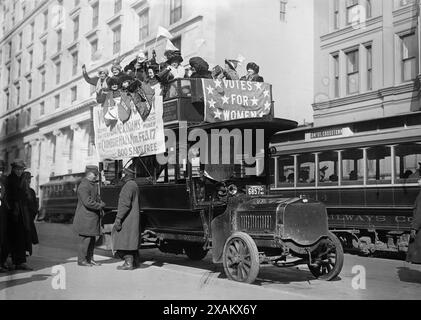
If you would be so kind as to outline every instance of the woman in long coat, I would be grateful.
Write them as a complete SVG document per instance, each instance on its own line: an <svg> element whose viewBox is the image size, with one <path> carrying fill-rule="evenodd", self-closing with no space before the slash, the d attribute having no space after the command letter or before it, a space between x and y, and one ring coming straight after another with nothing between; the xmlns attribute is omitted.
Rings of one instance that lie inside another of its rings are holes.
<svg viewBox="0 0 421 320"><path fill-rule="evenodd" d="M138 198L139 194L138 186L134 180L135 172L127 168L123 170L123 175L122 179L124 183L119 196L118 206L118 210L112 234L113 250L117 252L118 256L125 261L123 265L118 267L119 270L131 270L139 265L139 255L138 251L140 242L140 225L139 202Z"/></svg>
<svg viewBox="0 0 421 320"><path fill-rule="evenodd" d="M413 222L412 220L410 239L408 249L407 257L407 261L417 264L421 264L421 190L416 199L413 214ZM421 187L421 177L418 181L419 186Z"/></svg>

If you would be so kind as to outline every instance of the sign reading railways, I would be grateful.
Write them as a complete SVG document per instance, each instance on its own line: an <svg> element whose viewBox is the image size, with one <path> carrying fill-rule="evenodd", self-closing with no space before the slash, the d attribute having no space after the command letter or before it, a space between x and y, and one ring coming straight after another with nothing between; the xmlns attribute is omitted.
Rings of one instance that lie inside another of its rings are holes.
<svg viewBox="0 0 421 320"><path fill-rule="evenodd" d="M105 159L114 160L136 157L140 155L145 156L157 154L165 152L165 140L163 120L163 100L162 96L155 96L150 113L144 121L137 110L132 104L130 118L125 122L118 120L112 125L106 122L106 117L103 116L104 108L100 106L94 107L93 113L96 147L100 161Z"/></svg>

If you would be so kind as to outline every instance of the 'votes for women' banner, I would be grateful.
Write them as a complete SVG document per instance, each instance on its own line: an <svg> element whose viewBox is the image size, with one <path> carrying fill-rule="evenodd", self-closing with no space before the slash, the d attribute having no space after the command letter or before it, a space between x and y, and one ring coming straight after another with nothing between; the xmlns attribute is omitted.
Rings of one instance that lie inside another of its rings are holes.
<svg viewBox="0 0 421 320"><path fill-rule="evenodd" d="M126 159L139 156L143 156L154 155L165 152L165 140L163 120L163 97L157 95L153 98L150 111L146 118L140 114L134 103L129 103L125 106L130 108L129 112L130 116L123 122L118 116L115 121L107 122L107 118L111 112L102 106L94 107L93 114L95 137L95 143L100 161L107 159L113 160ZM122 99L115 99L116 105L120 104Z"/></svg>
<svg viewBox="0 0 421 320"><path fill-rule="evenodd" d="M205 121L212 122L226 121L239 119L252 118L260 118L271 113L272 98L271 95L271 85L267 83L236 80L218 80L202 79L203 91L205 107Z"/></svg>

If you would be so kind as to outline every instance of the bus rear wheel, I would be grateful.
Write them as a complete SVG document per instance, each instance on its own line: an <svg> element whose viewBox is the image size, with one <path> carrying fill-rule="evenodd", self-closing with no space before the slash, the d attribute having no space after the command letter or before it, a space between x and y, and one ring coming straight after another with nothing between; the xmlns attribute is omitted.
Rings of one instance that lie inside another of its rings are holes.
<svg viewBox="0 0 421 320"><path fill-rule="evenodd" d="M194 261L199 261L205 258L208 252L209 251L204 249L202 244L198 243L192 243L184 246L184 251L188 258Z"/></svg>
<svg viewBox="0 0 421 320"><path fill-rule="evenodd" d="M223 255L223 264L225 273L230 280L247 283L253 283L257 277L260 268L259 253L255 242L248 234L241 232L236 232L228 238L224 246Z"/></svg>
<svg viewBox="0 0 421 320"><path fill-rule="evenodd" d="M332 280L338 276L342 270L344 258L344 254L342 245L338 237L331 232L328 232L328 238L320 243L316 252L315 256L313 256L314 260L313 264L307 264L310 271L317 279L329 281Z"/></svg>

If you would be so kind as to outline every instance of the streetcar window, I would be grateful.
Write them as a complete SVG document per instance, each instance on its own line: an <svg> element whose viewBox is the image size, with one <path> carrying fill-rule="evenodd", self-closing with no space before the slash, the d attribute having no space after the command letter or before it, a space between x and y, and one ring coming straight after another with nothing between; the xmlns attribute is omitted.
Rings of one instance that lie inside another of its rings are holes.
<svg viewBox="0 0 421 320"><path fill-rule="evenodd" d="M281 187L293 187L294 185L294 157L290 156L284 156L277 159L278 163L279 176L277 177L279 183L277 184Z"/></svg>
<svg viewBox="0 0 421 320"><path fill-rule="evenodd" d="M391 184L391 151L389 146L378 146L367 149L367 184Z"/></svg>
<svg viewBox="0 0 421 320"><path fill-rule="evenodd" d="M421 142L413 143L403 144L395 146L395 150L396 176L396 183L415 183L420 178L421 158Z"/></svg>
<svg viewBox="0 0 421 320"><path fill-rule="evenodd" d="M297 159L297 171L298 175L297 186L301 187L310 186L314 186L315 184L315 154L311 153L307 153L309 154L303 154L298 156Z"/></svg>
<svg viewBox="0 0 421 320"><path fill-rule="evenodd" d="M329 151L327 152L323 152L319 154L319 185L322 186L326 185L330 186L334 186L338 185L338 153L334 151Z"/></svg>
<svg viewBox="0 0 421 320"><path fill-rule="evenodd" d="M349 149L342 151L342 184L347 185L362 185L364 178L364 170L363 149Z"/></svg>

